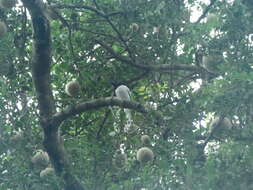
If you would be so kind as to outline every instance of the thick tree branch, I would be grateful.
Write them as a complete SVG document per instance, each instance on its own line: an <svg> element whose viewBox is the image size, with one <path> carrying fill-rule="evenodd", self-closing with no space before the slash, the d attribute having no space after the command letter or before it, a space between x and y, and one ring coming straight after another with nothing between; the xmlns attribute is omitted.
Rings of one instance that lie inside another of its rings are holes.
<svg viewBox="0 0 253 190"><path fill-rule="evenodd" d="M24 5L28 8L31 15L34 33L33 36L34 40L34 44L32 62L32 75L35 88L39 106L40 114L41 118L44 119L51 116L55 110L54 106L54 102L51 88L50 83L50 75L51 53L51 40L49 23L44 14L41 3L40 1L23 0Z"/></svg>
<svg viewBox="0 0 253 190"><path fill-rule="evenodd" d="M92 110L96 110L103 107L114 106L120 106L120 107L132 109L141 113L147 113L148 111L146 108L139 103L138 102L122 100L116 97L105 97L107 98L102 98L85 102L80 103L76 105L73 105L68 107L64 110L60 112L55 114L53 118L53 121L58 125L65 120L75 115L77 115L83 112L89 111Z"/></svg>
<svg viewBox="0 0 253 190"><path fill-rule="evenodd" d="M42 0L22 0L25 7L27 7L31 15L34 34L33 43L32 70L32 76L36 92L39 108L41 125L44 130L44 145L48 153L53 164L57 174L63 178L65 182L65 190L84 190L84 187L82 185L71 172L71 167L70 162L66 153L58 131L58 126L54 126L51 119L55 110L55 103L53 97L50 79L51 50L51 41L49 21L47 19L44 13L44 6Z"/></svg>

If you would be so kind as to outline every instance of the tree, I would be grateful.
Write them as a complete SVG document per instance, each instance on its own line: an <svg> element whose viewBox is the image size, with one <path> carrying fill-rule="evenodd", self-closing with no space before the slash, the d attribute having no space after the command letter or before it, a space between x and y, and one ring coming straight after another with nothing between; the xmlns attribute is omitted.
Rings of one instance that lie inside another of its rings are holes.
<svg viewBox="0 0 253 190"><path fill-rule="evenodd" d="M252 40L253 35L251 1L237 0L231 2L219 0L211 0L209 4L194 0L183 1L175 0L138 0L134 1L94 0L83 1L79 0L22 0L11 7L4 7L4 0L1 0L0 19L0 82L1 86L0 117L1 124L0 133L0 189L32 189L98 190L141 189L252 189L253 185L251 178L253 158L252 139L253 135L252 72L253 49ZM150 142L147 146L154 154L148 162L140 163L136 157L137 151L144 146L140 138L148 134ZM131 92L131 101L115 97L115 89L122 84L127 86ZM76 82L75 96L65 92L65 85L72 81ZM203 13L193 22L194 8L197 4ZM40 155L38 159L43 163L48 163L47 154L51 164L39 165L34 160L34 155ZM124 109L130 109L132 122L128 123ZM224 121L232 124L227 128Z"/></svg>

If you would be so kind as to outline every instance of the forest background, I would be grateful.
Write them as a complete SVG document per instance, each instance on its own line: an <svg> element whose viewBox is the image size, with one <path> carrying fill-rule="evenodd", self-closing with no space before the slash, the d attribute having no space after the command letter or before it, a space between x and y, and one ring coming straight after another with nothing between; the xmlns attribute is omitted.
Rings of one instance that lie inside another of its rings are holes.
<svg viewBox="0 0 253 190"><path fill-rule="evenodd" d="M0 0L0 127L0 190L59 190L166 190L171 189L184 190L253 189L252 177L253 169L253 71L253 3L249 0L236 0L232 1L218 0L205 1L193 0L48 0L23 0L16 2L12 0ZM121 85L125 85L131 90L131 100L123 100L115 96L115 89ZM153 154L148 162L142 163L136 156L138 150L143 147L148 147ZM66 92L66 84L72 81L79 82L74 96ZM148 135L148 142L142 142L143 135ZM126 109L130 110L131 118L127 117Z"/></svg>

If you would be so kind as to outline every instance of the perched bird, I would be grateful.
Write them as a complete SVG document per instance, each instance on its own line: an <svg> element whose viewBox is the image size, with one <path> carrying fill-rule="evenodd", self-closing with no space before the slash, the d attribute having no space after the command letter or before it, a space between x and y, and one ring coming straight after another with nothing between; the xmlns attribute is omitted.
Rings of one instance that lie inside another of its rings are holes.
<svg viewBox="0 0 253 190"><path fill-rule="evenodd" d="M117 87L115 91L116 97L120 98L121 100L125 100L130 101L131 97L130 99L130 91L128 87L124 85L121 85ZM130 124L132 120L131 117L131 113L129 109L124 109L124 111L126 115L126 117L129 123L130 121Z"/></svg>
<svg viewBox="0 0 253 190"><path fill-rule="evenodd" d="M121 85L117 87L115 91L116 97L117 97L123 100L128 100L129 102L130 98L130 91L128 87L124 85Z"/></svg>

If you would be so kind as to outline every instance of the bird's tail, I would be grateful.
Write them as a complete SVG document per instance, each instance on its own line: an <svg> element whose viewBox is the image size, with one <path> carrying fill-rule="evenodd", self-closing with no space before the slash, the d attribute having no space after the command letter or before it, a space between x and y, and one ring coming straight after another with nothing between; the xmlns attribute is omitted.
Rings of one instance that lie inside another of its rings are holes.
<svg viewBox="0 0 253 190"><path fill-rule="evenodd" d="M128 122L131 121L132 121L131 112L129 109L124 109L125 115L126 113L126 118Z"/></svg>
<svg viewBox="0 0 253 190"><path fill-rule="evenodd" d="M124 111L126 115L126 122L127 120L125 127L124 126L124 131L127 132L129 131L133 124L133 121L131 115L131 111L128 109L124 109Z"/></svg>

